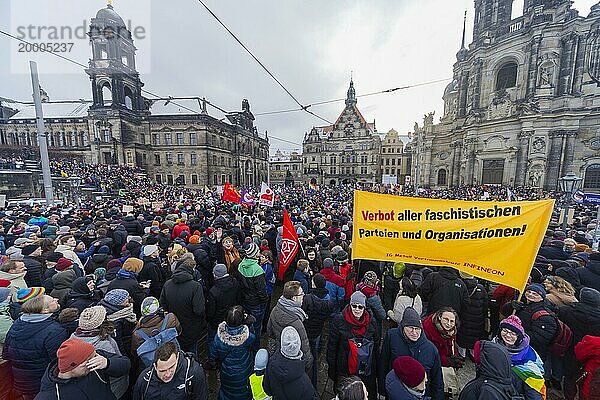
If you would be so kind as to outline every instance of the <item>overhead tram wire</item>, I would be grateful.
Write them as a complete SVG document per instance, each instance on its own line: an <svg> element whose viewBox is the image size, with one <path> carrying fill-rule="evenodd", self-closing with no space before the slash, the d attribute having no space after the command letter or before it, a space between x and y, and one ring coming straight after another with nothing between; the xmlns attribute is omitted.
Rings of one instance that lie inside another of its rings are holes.
<svg viewBox="0 0 600 400"><path fill-rule="evenodd" d="M293 100L300 108L300 110L304 111L325 122L332 125L332 122L324 118L309 110L310 105L306 106L301 103L281 82L248 48L228 27L206 4L203 0L197 0L211 15L233 38L262 68Z"/></svg>
<svg viewBox="0 0 600 400"><path fill-rule="evenodd" d="M445 79L441 79L419 83L417 84L403 86L379 91L372 92L355 96L358 98L366 97L390 93L401 90L404 90L417 87L429 85L447 81L453 78L447 78ZM308 105L302 108L287 109L283 110L263 112L257 113L253 115L259 116L274 115L293 112L304 111L305 108L339 102L341 101L345 101L345 98L339 98L330 100L315 102Z"/></svg>

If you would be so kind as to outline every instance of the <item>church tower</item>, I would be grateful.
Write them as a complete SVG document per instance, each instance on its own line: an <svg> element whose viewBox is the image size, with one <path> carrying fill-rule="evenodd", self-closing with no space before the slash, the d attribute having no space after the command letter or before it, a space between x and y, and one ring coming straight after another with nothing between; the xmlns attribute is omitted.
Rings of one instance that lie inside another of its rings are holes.
<svg viewBox="0 0 600 400"><path fill-rule="evenodd" d="M137 112L147 110L141 91L143 84L136 69L135 60L135 48L131 34L122 18L114 10L110 4L105 8L101 9L91 21L89 34L92 52L92 56L89 62L89 68L85 70L90 77L92 87L93 103L91 109L97 109L108 108L126 110Z"/></svg>

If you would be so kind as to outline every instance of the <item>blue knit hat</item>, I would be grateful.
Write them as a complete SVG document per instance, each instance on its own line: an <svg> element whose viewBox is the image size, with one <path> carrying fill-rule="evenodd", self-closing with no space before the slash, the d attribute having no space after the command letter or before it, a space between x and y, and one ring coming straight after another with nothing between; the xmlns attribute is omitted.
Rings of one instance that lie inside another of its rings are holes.
<svg viewBox="0 0 600 400"><path fill-rule="evenodd" d="M126 290L122 289L113 289L106 293L103 300L110 304L116 306L120 306L129 298L129 294Z"/></svg>
<svg viewBox="0 0 600 400"><path fill-rule="evenodd" d="M254 370L261 371L261 370L265 370L267 366L269 356L267 351L268 350L260 348L256 354L255 359Z"/></svg>
<svg viewBox="0 0 600 400"><path fill-rule="evenodd" d="M547 293L545 289L542 285L537 283L533 283L533 284L528 285L525 290L526 291L532 291L538 293L544 300L546 297Z"/></svg>

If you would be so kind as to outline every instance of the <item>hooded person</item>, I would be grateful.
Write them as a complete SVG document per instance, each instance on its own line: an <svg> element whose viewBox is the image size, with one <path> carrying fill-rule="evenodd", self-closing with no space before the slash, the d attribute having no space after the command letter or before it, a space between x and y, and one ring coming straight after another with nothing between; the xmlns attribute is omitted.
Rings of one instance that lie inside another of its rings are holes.
<svg viewBox="0 0 600 400"><path fill-rule="evenodd" d="M53 290L52 277L58 272L55 268L58 261L62 258L62 254L57 252L51 252L46 257L46 269L43 274L41 279L42 281L42 286L46 288L49 293Z"/></svg>
<svg viewBox="0 0 600 400"><path fill-rule="evenodd" d="M102 245L98 250L98 252L90 257L85 265L85 272L88 274L93 273L94 270L101 267L106 268L109 262L113 259L110 248L106 245Z"/></svg>
<svg viewBox="0 0 600 400"><path fill-rule="evenodd" d="M100 291L95 291L95 281L93 277L87 276L76 278L73 282L72 289L68 294L65 303L65 308L76 308L80 313L85 309L94 305L102 299L102 295Z"/></svg>
<svg viewBox="0 0 600 400"><path fill-rule="evenodd" d="M434 400L444 400L444 385L440 357L438 350L427 338L423 331L422 323L419 314L412 308L410 307L405 310L401 321L398 328L393 328L387 331L383 342L379 359L379 387L384 388L387 374L393 368L393 360L400 356L410 356L415 358L424 368L427 374L428 380L426 387L426 395L430 397Z"/></svg>
<svg viewBox="0 0 600 400"><path fill-rule="evenodd" d="M77 274L74 269L74 265L69 259L61 258L56 264L55 268L58 272L52 278L53 289L50 293L51 296L58 299L61 307L64 307L68 295L72 288L74 282L77 277Z"/></svg>
<svg viewBox="0 0 600 400"><path fill-rule="evenodd" d="M581 342L577 343L574 350L577 358L583 365L585 373L581 388L581 395L580 399L584 400L588 400L592 398L592 395L597 396L600 389L600 336L595 336L585 335Z"/></svg>
<svg viewBox="0 0 600 400"><path fill-rule="evenodd" d="M21 251L24 257L23 261L27 270L27 272L24 278L28 286L41 286L42 282L43 266L39 259L42 252L41 247L37 244L31 244L23 247Z"/></svg>
<svg viewBox="0 0 600 400"><path fill-rule="evenodd" d="M510 400L518 396L517 392L513 385L511 375L511 361L510 356L504 347L496 343L488 341L477 341L474 346L475 361L477 366L476 369L476 377L465 385L460 394L459 400Z"/></svg>
<svg viewBox="0 0 600 400"><path fill-rule="evenodd" d="M77 330L70 337L93 345L96 350L101 350L118 356L122 356L117 343L112 336L114 330L114 326L112 322L106 320L107 310L101 306L94 306L85 309L80 313ZM117 399L121 398L127 390L129 379L128 374L121 377L110 378L111 384L111 390Z"/></svg>
<svg viewBox="0 0 600 400"><path fill-rule="evenodd" d="M172 277L165 284L160 296L160 304L166 311L171 312L176 315L181 324L182 331L178 339L182 349L187 352L197 353L198 341L202 335L203 327L205 327L205 304L204 291L201 283L194 279L194 273L196 264L192 253L186 253L181 256L178 262Z"/></svg>
<svg viewBox="0 0 600 400"><path fill-rule="evenodd" d="M281 348L273 354L268 362L263 382L264 391L274 399L299 400L315 400L319 398L315 389L305 371L305 363L303 359L302 345L300 336L294 327L289 326L282 329L280 338Z"/></svg>
<svg viewBox="0 0 600 400"><path fill-rule="evenodd" d="M125 357L95 349L93 345L71 337L61 345L57 352L57 359L49 365L41 381L41 389L36 399L41 400L84 399L112 400L116 398L111 389L110 378L127 376L130 368L130 361Z"/></svg>
<svg viewBox="0 0 600 400"><path fill-rule="evenodd" d="M392 370L386 375L386 382L385 391L389 400L427 400L431 398L424 395L427 381L427 376L424 367L416 360L409 356L399 356L392 362Z"/></svg>

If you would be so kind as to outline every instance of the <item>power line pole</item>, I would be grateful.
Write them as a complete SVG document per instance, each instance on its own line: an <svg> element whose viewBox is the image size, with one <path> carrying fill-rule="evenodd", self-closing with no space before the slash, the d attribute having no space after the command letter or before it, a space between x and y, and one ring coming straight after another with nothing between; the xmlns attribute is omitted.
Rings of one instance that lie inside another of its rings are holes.
<svg viewBox="0 0 600 400"><path fill-rule="evenodd" d="M33 92L33 97L35 105L36 117L36 122L40 154L41 159L46 206L49 206L53 204L53 192L47 144L47 136L45 131L42 106L41 101L40 89L37 66L36 62L30 60L30 67Z"/></svg>

